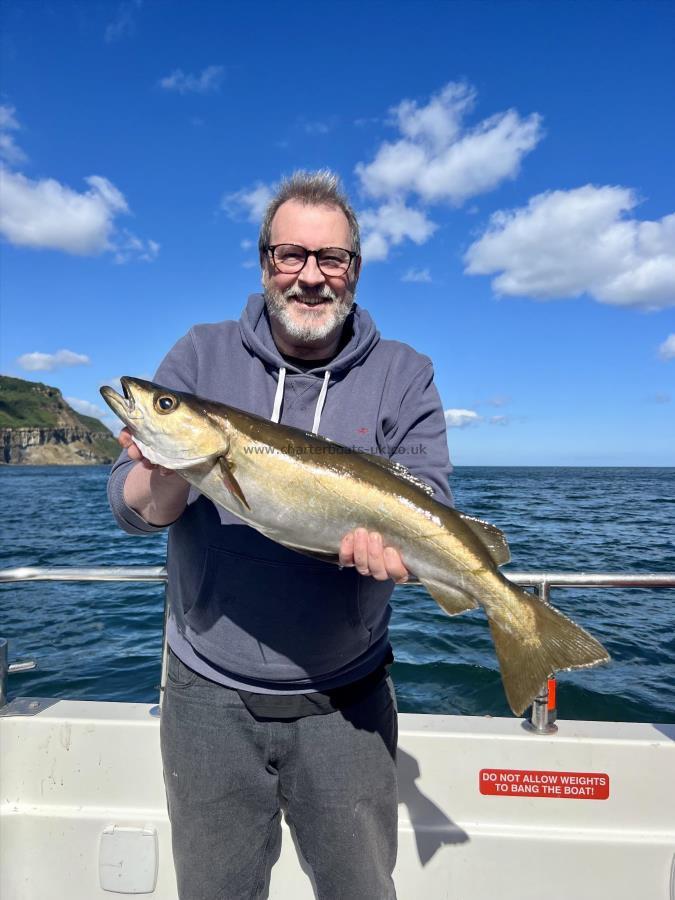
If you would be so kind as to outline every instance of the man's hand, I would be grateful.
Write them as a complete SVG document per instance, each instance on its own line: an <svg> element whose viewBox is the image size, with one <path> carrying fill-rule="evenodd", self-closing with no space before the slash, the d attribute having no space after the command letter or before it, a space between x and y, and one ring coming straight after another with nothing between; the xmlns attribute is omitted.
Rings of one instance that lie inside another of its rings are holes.
<svg viewBox="0 0 675 900"><path fill-rule="evenodd" d="M152 463L145 457L134 441L130 430L124 427L118 437L118 442L126 449L131 460L141 464L132 466L124 482L123 497L128 506L136 512L148 523L161 527L173 523L184 511L188 498L189 484L179 473Z"/></svg>
<svg viewBox="0 0 675 900"><path fill-rule="evenodd" d="M171 470L156 464L151 463L142 453L134 441L131 433L129 429L125 427L121 430L117 439L121 446L127 450L130 459L136 462L140 462L143 467L149 470L156 470L160 475L164 476L176 474Z"/></svg>
<svg viewBox="0 0 675 900"><path fill-rule="evenodd" d="M340 566L355 567L360 574L371 576L377 580L384 580L391 579L396 583L405 583L408 579L409 573L404 564L398 551L391 547L384 547L382 537L378 532L369 532L364 528L358 528L343 537L340 545L339 556L339 562Z"/></svg>

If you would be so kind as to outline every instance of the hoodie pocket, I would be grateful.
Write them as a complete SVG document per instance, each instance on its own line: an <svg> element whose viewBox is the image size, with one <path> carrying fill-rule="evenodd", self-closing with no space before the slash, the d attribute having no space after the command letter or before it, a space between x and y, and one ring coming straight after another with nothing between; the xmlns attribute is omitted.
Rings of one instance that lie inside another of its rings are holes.
<svg viewBox="0 0 675 900"><path fill-rule="evenodd" d="M339 569L330 563L311 563L299 554L289 554L289 561L265 560L211 547L207 552L204 570L195 604L187 614L187 622L195 648L218 666L248 678L266 680L297 680L328 673L350 663L368 648L371 636L362 619L359 606L359 576L354 568Z"/></svg>

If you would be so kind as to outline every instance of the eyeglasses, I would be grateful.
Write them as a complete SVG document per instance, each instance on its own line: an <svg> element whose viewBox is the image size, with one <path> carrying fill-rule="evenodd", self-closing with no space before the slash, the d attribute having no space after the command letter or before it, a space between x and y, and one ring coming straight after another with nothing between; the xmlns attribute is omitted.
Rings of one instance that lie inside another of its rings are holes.
<svg viewBox="0 0 675 900"><path fill-rule="evenodd" d="M337 276L345 274L349 269L353 259L358 255L354 252L338 247L323 248L311 251L299 245L291 244L280 244L278 245L267 245L265 249L269 253L275 268L280 272L286 274L296 274L303 270L309 256L314 256L318 266L322 273L327 276Z"/></svg>

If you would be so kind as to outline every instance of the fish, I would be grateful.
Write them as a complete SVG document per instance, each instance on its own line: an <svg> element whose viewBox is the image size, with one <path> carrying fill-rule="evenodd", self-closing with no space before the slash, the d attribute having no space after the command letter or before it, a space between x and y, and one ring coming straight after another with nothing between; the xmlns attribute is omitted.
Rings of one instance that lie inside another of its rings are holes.
<svg viewBox="0 0 675 900"><path fill-rule="evenodd" d="M293 550L338 565L341 537L359 527L382 534L383 545L397 549L408 569L450 617L480 607L486 614L508 702L515 716L521 716L554 672L591 667L609 660L609 654L599 641L547 602L509 580L498 568L511 559L506 538L496 526L440 503L431 496L434 490L403 466L385 457L363 453L303 430L276 423L246 411L137 378L121 377L123 396L108 386L101 387L102 397L130 431L138 448L150 462L177 472L201 493L269 538Z"/></svg>

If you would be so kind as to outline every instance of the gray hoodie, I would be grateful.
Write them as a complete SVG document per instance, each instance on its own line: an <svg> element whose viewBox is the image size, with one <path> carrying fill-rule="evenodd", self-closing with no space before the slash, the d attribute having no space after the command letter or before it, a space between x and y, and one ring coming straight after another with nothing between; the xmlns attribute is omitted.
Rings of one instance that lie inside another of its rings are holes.
<svg viewBox="0 0 675 900"><path fill-rule="evenodd" d="M229 686L262 693L324 691L355 681L379 666L387 651L392 583L361 576L353 569L315 561L269 540L192 488L185 511L169 528L167 562L170 611L168 638L172 650L189 666L212 680ZM354 448L396 459L433 487L438 501L451 504L446 427L430 360L403 343L381 339L367 311L355 305L345 325L350 338L329 365L303 372L282 358L273 340L262 295L251 295L240 320L194 326L168 353L153 378L157 383L240 408L318 434ZM124 480L133 464L124 451L113 467L107 491L117 523L131 534L158 532L123 501Z"/></svg>

